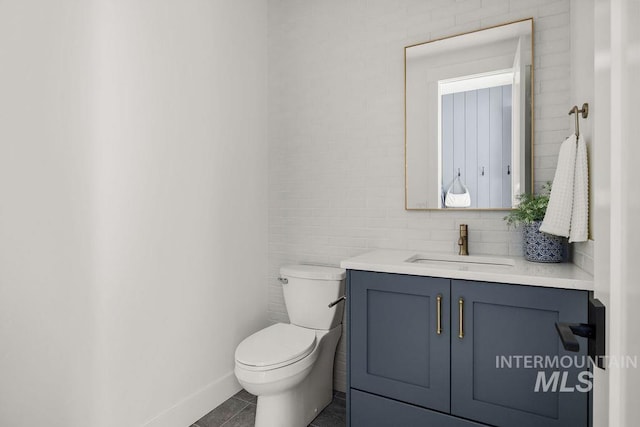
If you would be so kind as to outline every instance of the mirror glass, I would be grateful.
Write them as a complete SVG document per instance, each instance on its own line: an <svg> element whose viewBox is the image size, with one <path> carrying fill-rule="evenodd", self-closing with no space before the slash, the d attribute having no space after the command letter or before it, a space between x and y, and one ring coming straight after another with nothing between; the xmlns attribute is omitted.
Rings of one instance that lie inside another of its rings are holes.
<svg viewBox="0 0 640 427"><path fill-rule="evenodd" d="M533 167L532 160L532 91L533 79L532 18L482 30L405 47L405 209L510 209L517 204L516 195L531 191Z"/></svg>

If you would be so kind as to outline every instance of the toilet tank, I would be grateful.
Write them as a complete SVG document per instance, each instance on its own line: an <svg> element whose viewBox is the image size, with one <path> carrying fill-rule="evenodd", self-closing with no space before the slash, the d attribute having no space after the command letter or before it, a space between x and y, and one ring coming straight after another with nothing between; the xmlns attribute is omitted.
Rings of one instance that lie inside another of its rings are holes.
<svg viewBox="0 0 640 427"><path fill-rule="evenodd" d="M327 330L338 326L342 321L344 305L344 300L329 309L328 304L336 300L345 294L345 283L346 271L340 268L314 265L290 265L281 267L280 273L286 307L291 323L306 328Z"/></svg>

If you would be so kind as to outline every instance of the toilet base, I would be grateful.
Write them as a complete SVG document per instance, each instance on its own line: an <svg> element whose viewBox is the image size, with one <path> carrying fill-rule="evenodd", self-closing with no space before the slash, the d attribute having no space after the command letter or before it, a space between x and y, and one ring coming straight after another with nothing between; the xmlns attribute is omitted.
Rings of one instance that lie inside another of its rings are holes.
<svg viewBox="0 0 640 427"><path fill-rule="evenodd" d="M332 401L333 389L333 368L336 346L341 334L342 324L337 327L328 331L320 340L318 357L311 371L305 379L294 387L275 394L258 395L255 423L255 427L305 427Z"/></svg>
<svg viewBox="0 0 640 427"><path fill-rule="evenodd" d="M320 401L316 402L305 402L305 397L297 389L289 390L277 395L268 395L258 396L256 412L255 427L298 427L307 426L331 401L331 392Z"/></svg>

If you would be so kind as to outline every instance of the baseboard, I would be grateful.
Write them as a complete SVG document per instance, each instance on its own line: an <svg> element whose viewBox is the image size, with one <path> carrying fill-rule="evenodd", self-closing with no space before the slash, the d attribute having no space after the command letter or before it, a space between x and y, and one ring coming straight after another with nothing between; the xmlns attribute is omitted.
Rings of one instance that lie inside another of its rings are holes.
<svg viewBox="0 0 640 427"><path fill-rule="evenodd" d="M163 411L152 419L143 424L141 427L188 427L204 415L239 391L241 387L237 381L233 371L216 380L200 390L184 398L173 406Z"/></svg>

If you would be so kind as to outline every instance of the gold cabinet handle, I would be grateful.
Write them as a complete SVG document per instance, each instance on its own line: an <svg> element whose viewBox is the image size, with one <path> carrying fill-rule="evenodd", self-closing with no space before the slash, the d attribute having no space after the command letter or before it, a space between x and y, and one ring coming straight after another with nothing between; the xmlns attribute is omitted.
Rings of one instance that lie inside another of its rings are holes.
<svg viewBox="0 0 640 427"><path fill-rule="evenodd" d="M442 332L442 295L438 293L437 298L437 328L436 332L439 336Z"/></svg>
<svg viewBox="0 0 640 427"><path fill-rule="evenodd" d="M464 336L463 320L464 302L463 298L459 298L458 304L459 306L459 333L458 338L462 339Z"/></svg>

